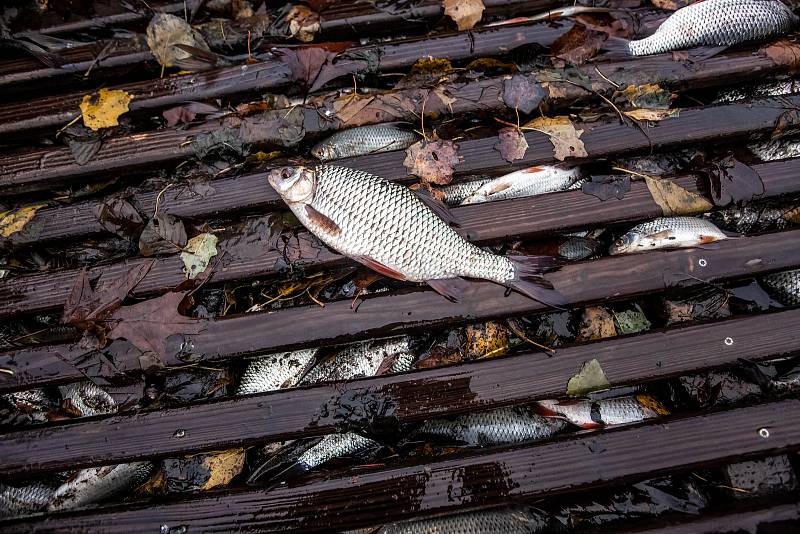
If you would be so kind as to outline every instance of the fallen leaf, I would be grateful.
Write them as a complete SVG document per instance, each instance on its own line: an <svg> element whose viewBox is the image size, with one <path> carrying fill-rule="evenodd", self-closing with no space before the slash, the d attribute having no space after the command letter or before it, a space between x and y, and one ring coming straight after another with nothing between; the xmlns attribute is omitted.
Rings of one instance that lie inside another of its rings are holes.
<svg viewBox="0 0 800 534"><path fill-rule="evenodd" d="M629 117L636 120L653 121L660 121L668 117L676 117L680 114L678 109L636 109L631 111L623 111L624 114Z"/></svg>
<svg viewBox="0 0 800 534"><path fill-rule="evenodd" d="M418 369L429 369L462 362L463 358L459 350L440 345L436 345L430 349L427 355L423 355L416 363L414 367Z"/></svg>
<svg viewBox="0 0 800 534"><path fill-rule="evenodd" d="M417 60L411 67L408 74L402 77L394 86L395 89L401 89L428 86L439 83L442 79L446 79L448 75L454 72L451 62L447 59L436 58L429 56Z"/></svg>
<svg viewBox="0 0 800 534"><path fill-rule="evenodd" d="M678 51L672 51L671 56L672 60L678 62L687 62L689 59L689 52L685 50L680 50Z"/></svg>
<svg viewBox="0 0 800 534"><path fill-rule="evenodd" d="M654 200L662 209L663 215L667 216L678 215L688 215L705 212L713 208L713 204L702 196L687 190L674 183L670 180L651 177L647 176L645 179L647 186Z"/></svg>
<svg viewBox="0 0 800 534"><path fill-rule="evenodd" d="M652 0L652 4L656 7L661 9L673 11L677 10L693 3L698 0Z"/></svg>
<svg viewBox="0 0 800 534"><path fill-rule="evenodd" d="M276 56L289 67L293 80L302 83L306 92L313 92L320 88L326 83L340 76L352 73L356 67L351 64L343 66L337 65L334 61L338 54L347 47L350 43L329 43L324 46L308 46L296 48L278 48L273 51Z"/></svg>
<svg viewBox="0 0 800 534"><path fill-rule="evenodd" d="M129 111L128 105L133 98L130 94L122 90L118 90L100 89L97 94L89 95L84 96L80 106L84 124L89 128L93 130L110 127L118 125L118 117Z"/></svg>
<svg viewBox="0 0 800 534"><path fill-rule="evenodd" d="M790 109L780 114L776 122L775 127L771 135L771 139L773 140L781 138L787 135L791 135L795 133L796 129L800 124L800 112L796 109Z"/></svg>
<svg viewBox="0 0 800 534"><path fill-rule="evenodd" d="M645 108L653 110L663 109L665 110L669 108L676 95L656 84L646 84L642 85L630 85L623 90L615 92L614 96L614 100L618 102L626 102L637 108Z"/></svg>
<svg viewBox="0 0 800 534"><path fill-rule="evenodd" d="M137 240L144 226L144 222L138 211L126 200L117 198L105 201L96 208L94 213L101 226L108 231L131 241Z"/></svg>
<svg viewBox="0 0 800 534"><path fill-rule="evenodd" d="M218 239L214 234L208 233L202 233L189 240L186 246L180 255L184 265L184 272L189 280L193 280L201 273L205 271L211 258L217 255L218 252L216 247Z"/></svg>
<svg viewBox="0 0 800 534"><path fill-rule="evenodd" d="M290 35L303 42L312 42L315 36L320 30L320 17L318 13L302 5L293 5L286 17Z"/></svg>
<svg viewBox="0 0 800 534"><path fill-rule="evenodd" d="M264 163L280 157L283 154L279 151L272 151L266 153L262 151L258 151L247 156L247 162L252 164L255 163Z"/></svg>
<svg viewBox="0 0 800 534"><path fill-rule="evenodd" d="M620 200L624 198L625 193L630 191L630 176L608 175L593 175L590 179L582 184L581 188L584 193L592 195L603 201L613 198Z"/></svg>
<svg viewBox="0 0 800 534"><path fill-rule="evenodd" d="M208 490L218 487L225 486L230 483L233 478L240 474L244 465L245 457L245 450L241 448L237 449L231 449L223 452L211 454L206 454L202 464L210 471L208 480L202 485L201 490Z"/></svg>
<svg viewBox="0 0 800 534"><path fill-rule="evenodd" d="M482 18L482 14L485 8L482 0L443 0L444 14L455 21L460 31L471 29Z"/></svg>
<svg viewBox="0 0 800 534"><path fill-rule="evenodd" d="M607 33L588 28L582 24L575 24L566 32L559 37L551 46L551 53L553 57L555 66L562 67L564 62L570 65L577 66L581 65L597 55L608 37ZM558 64L558 60L561 60L561 64Z"/></svg>
<svg viewBox="0 0 800 534"><path fill-rule="evenodd" d="M638 305L634 305L634 309L614 313L614 320L620 335L633 334L651 329L651 324Z"/></svg>
<svg viewBox="0 0 800 534"><path fill-rule="evenodd" d="M464 356L468 359L476 359L491 358L501 356L507 353L509 348L509 330L500 323L493 321L487 321L489 322L472 325L468 325L465 329L466 341L464 347Z"/></svg>
<svg viewBox="0 0 800 534"><path fill-rule="evenodd" d="M577 341L586 341L609 338L617 335L612 314L605 308L597 306L592 306L584 309L583 316L581 320Z"/></svg>
<svg viewBox="0 0 800 534"><path fill-rule="evenodd" d="M610 385L608 379L598 360L593 359L584 363L579 370L568 382L566 390L566 394L570 396L581 396L594 391L609 389Z"/></svg>
<svg viewBox="0 0 800 534"><path fill-rule="evenodd" d="M0 236L7 238L13 234L21 231L34 217L38 210L46 206L45 204L38 204L24 207L15 210L0 212Z"/></svg>
<svg viewBox="0 0 800 534"><path fill-rule="evenodd" d="M168 127L173 127L182 124L187 124L193 121L197 115L211 115L220 111L217 107L199 102L189 102L187 104L168 109L161 113L164 118Z"/></svg>
<svg viewBox="0 0 800 534"><path fill-rule="evenodd" d="M160 496L164 494L166 487L166 481L163 470L159 469L154 475L133 491L137 494L148 497Z"/></svg>
<svg viewBox="0 0 800 534"><path fill-rule="evenodd" d="M156 13L151 20L146 31L146 41L157 62L164 67L171 67L176 66L188 70L196 70L203 65L193 58L191 53L177 45L187 46L204 51L211 51L202 36L183 19L174 15L163 13Z"/></svg>
<svg viewBox="0 0 800 534"><path fill-rule="evenodd" d="M796 208L790 209L784 212L784 218L788 221L796 224L800 224L800 207Z"/></svg>
<svg viewBox="0 0 800 534"><path fill-rule="evenodd" d="M518 69L516 65L512 63L504 62L495 58L478 58L473 60L463 68L467 71L482 72L486 74L496 75L496 74L516 72Z"/></svg>
<svg viewBox="0 0 800 534"><path fill-rule="evenodd" d="M518 128L507 127L499 130L499 141L494 145L494 149L499 151L502 157L509 162L512 162L519 159L523 159L526 151L529 146L523 134Z"/></svg>
<svg viewBox="0 0 800 534"><path fill-rule="evenodd" d="M800 46L783 39L768 45L762 49L765 55L773 61L777 65L790 67L790 72L794 72L800 64Z"/></svg>
<svg viewBox="0 0 800 534"><path fill-rule="evenodd" d="M705 173L708 175L712 201L717 206L724 207L733 203L740 204L750 201L763 195L765 190L762 179L753 168L737 160L731 155L717 162L713 162Z"/></svg>
<svg viewBox="0 0 800 534"><path fill-rule="evenodd" d="M427 141L423 140L412 145L406 149L406 157L404 161L404 165L410 173L419 177L425 182L443 185L451 182L454 171L453 167L461 162L463 158L458 155L458 145L449 140Z"/></svg>
<svg viewBox="0 0 800 534"><path fill-rule="evenodd" d="M502 97L503 101L508 107L517 109L524 114L529 114L537 108L547 94L541 84L534 81L522 74L515 74L511 78L504 80Z"/></svg>
<svg viewBox="0 0 800 534"><path fill-rule="evenodd" d="M409 186L409 189L413 190L424 189L438 200L444 203L445 199L445 193L441 189L432 187L429 183L421 182Z"/></svg>
<svg viewBox="0 0 800 534"><path fill-rule="evenodd" d="M182 221L173 215L165 214L157 215L149 220L139 238L139 245L140 253L145 256L174 253L182 249L187 244L187 235Z"/></svg>
<svg viewBox="0 0 800 534"><path fill-rule="evenodd" d="M635 395L636 400L644 407L649 408L657 414L661 416L669 415L670 411L658 400L650 395L642 394Z"/></svg>
<svg viewBox="0 0 800 534"><path fill-rule="evenodd" d="M577 130L567 116L560 116L551 118L545 117L540 117L529 122L524 127L543 133L549 136L550 140L554 147L554 156L558 161L563 161L568 157L572 157L579 158L588 156L583 142L579 139L584 130Z"/></svg>
<svg viewBox="0 0 800 534"><path fill-rule="evenodd" d="M99 151L102 146L102 138L100 134L83 126L84 125L75 124L70 126L63 131L63 135L70 152L78 165L82 166L89 162Z"/></svg>

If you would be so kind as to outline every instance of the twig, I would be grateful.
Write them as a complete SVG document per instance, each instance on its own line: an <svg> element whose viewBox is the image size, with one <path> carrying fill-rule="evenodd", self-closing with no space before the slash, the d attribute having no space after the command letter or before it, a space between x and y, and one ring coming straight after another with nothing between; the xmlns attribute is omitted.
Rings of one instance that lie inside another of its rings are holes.
<svg viewBox="0 0 800 534"><path fill-rule="evenodd" d="M173 183L169 183L159 192L156 198L155 207L153 217L157 215L159 207L161 197L166 191L168 189L174 185L176 185Z"/></svg>
<svg viewBox="0 0 800 534"><path fill-rule="evenodd" d="M620 167L614 166L611 170L616 170L622 172L645 179L653 179L653 180L657 179L657 178L634 171Z"/></svg>
<svg viewBox="0 0 800 534"><path fill-rule="evenodd" d="M526 342L551 354L555 354L555 349L542 345L528 338L521 329L516 326L511 320L506 320L506 324L509 328L515 335L521 339Z"/></svg>
<svg viewBox="0 0 800 534"><path fill-rule="evenodd" d="M594 67L596 71L601 77L602 78L611 85L615 87L615 89L619 89L620 85L606 77L599 69L596 65L595 67Z"/></svg>

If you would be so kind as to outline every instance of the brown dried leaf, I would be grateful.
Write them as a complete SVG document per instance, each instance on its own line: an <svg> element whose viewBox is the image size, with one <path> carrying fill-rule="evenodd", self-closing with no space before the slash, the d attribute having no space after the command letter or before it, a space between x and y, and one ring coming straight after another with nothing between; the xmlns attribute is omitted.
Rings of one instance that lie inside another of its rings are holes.
<svg viewBox="0 0 800 534"><path fill-rule="evenodd" d="M430 349L428 355L417 361L414 368L421 369L425 369L434 368L457 363L461 363L463 359L460 351L441 345L436 345Z"/></svg>
<svg viewBox="0 0 800 534"><path fill-rule="evenodd" d="M415 191L419 189L425 189L437 200L444 202L445 196L444 192L442 190L433 187L428 183L421 182L409 186L409 190L410 189Z"/></svg>
<svg viewBox="0 0 800 534"><path fill-rule="evenodd" d="M349 95L335 99L333 102L333 107L337 117L342 124L348 124L371 103L375 100L374 96L355 94L357 95Z"/></svg>
<svg viewBox="0 0 800 534"><path fill-rule="evenodd" d="M625 115L636 120L640 120L657 122L669 117L675 117L679 116L679 109L643 109L637 109L630 111L622 111Z"/></svg>
<svg viewBox="0 0 800 534"><path fill-rule="evenodd" d="M429 56L420 59L415 62L410 69L408 74L401 79L395 84L394 88L398 89L415 88L440 83L443 79L447 79L448 75L454 72L451 62L447 59L436 58Z"/></svg>
<svg viewBox="0 0 800 534"><path fill-rule="evenodd" d="M137 210L127 201L120 198L105 201L95 209L95 216L104 229L119 236L132 241L138 238L144 226L144 222Z"/></svg>
<svg viewBox="0 0 800 534"><path fill-rule="evenodd" d="M443 0L444 14L455 21L460 31L471 29L482 18L482 14L485 8L482 0Z"/></svg>
<svg viewBox="0 0 800 534"><path fill-rule="evenodd" d="M515 74L510 78L505 80L503 84L503 93L502 98L504 103L511 108L515 108L523 113L528 114L535 110L546 95L546 93L541 84L522 74Z"/></svg>
<svg viewBox="0 0 800 534"><path fill-rule="evenodd" d="M543 133L549 136L550 140L554 147L554 156L558 161L563 161L568 157L580 158L588 156L583 142L579 139L584 130L577 130L567 116L552 117L554 118L541 117L527 123L524 127L530 129Z"/></svg>
<svg viewBox="0 0 800 534"><path fill-rule="evenodd" d="M313 92L320 88L326 83L337 77L353 72L354 67L337 65L334 61L339 52L347 48L350 43L328 43L324 46L310 46L295 48L278 48L274 50L275 55L290 68L293 80L302 83L307 92Z"/></svg>
<svg viewBox="0 0 800 534"><path fill-rule="evenodd" d="M796 224L800 224L800 207L796 208L790 209L784 213L784 218L788 221Z"/></svg>
<svg viewBox="0 0 800 534"><path fill-rule="evenodd" d="M787 40L780 40L770 44L762 49L765 55L773 61L776 65L785 66L789 66L793 70L800 66L800 46Z"/></svg>
<svg viewBox="0 0 800 534"><path fill-rule="evenodd" d="M182 45L205 51L211 51L200 33L193 28L182 18L170 14L156 13L151 20L146 31L146 39L148 46L156 59L163 67L177 66L183 68L196 66L191 54L177 45Z"/></svg>
<svg viewBox="0 0 800 534"><path fill-rule="evenodd" d="M315 36L320 30L320 18L318 13L302 5L294 5L290 10L286 17L290 35L303 42L312 42Z"/></svg>
<svg viewBox="0 0 800 534"><path fill-rule="evenodd" d="M81 110L83 119L85 126L93 130L110 127L118 125L118 117L130 110L128 106L133 96L122 90L118 90L100 89L97 94L85 95L79 106Z"/></svg>
<svg viewBox="0 0 800 534"><path fill-rule="evenodd" d="M509 162L512 162L519 159L523 159L526 151L529 146L523 134L519 129L511 127L505 127L499 131L499 141L494 145L494 149L499 151L502 157Z"/></svg>
<svg viewBox="0 0 800 534"><path fill-rule="evenodd" d="M458 145L449 140L427 141L423 140L418 142L406 149L406 157L404 161L404 165L410 173L419 177L425 182L442 185L451 183L455 166L463 160L458 154Z"/></svg>
<svg viewBox="0 0 800 534"><path fill-rule="evenodd" d="M203 461L203 466L209 469L209 479L202 485L201 490L207 490L227 485L235 477L241 472L244 465L245 457L245 450L241 448L237 449L231 449L223 452L206 455Z"/></svg>
<svg viewBox="0 0 800 534"><path fill-rule="evenodd" d="M581 65L590 59L597 55L609 34L589 28L581 24L574 24L572 28L560 36L551 46L551 53L554 58L554 64L558 60L562 60L562 65L556 64L556 66L563 66L563 61L575 66Z"/></svg>
<svg viewBox="0 0 800 534"><path fill-rule="evenodd" d="M581 322L577 341L588 341L613 337L617 335L613 316L607 309L597 306L593 306L585 308Z"/></svg>
<svg viewBox="0 0 800 534"><path fill-rule="evenodd" d="M140 253L145 256L174 253L182 249L187 244L187 235L182 221L173 215L165 214L161 215L157 215L150 220L142 232L139 238L139 245Z"/></svg>
<svg viewBox="0 0 800 534"><path fill-rule="evenodd" d="M714 207L707 199L695 193L690 192L674 183L670 180L654 178L649 176L645 178L647 186L655 202L661 207L662 211L665 216L677 215L688 215L705 212Z"/></svg>
<svg viewBox="0 0 800 534"><path fill-rule="evenodd" d="M652 4L656 7L661 9L673 11L677 10L693 3L698 0L652 0Z"/></svg>
<svg viewBox="0 0 800 534"><path fill-rule="evenodd" d="M0 236L7 238L13 234L21 231L34 217L37 211L46 206L43 204L38 204L21 208L11 211L0 212Z"/></svg>
<svg viewBox="0 0 800 534"><path fill-rule="evenodd" d="M634 107L638 108L661 109L668 109L676 96L669 91L656 84L645 84L643 85L630 85L621 91L617 91L614 95L614 99L618 101L628 102Z"/></svg>

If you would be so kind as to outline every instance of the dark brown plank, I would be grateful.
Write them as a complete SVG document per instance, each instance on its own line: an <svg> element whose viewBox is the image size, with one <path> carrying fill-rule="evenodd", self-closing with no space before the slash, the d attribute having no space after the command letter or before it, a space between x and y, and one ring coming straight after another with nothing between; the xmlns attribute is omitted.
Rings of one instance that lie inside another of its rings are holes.
<svg viewBox="0 0 800 534"><path fill-rule="evenodd" d="M341 412L351 406L354 399L380 399L399 423L561 396L568 381L587 359L598 359L612 387L689 374L698 370L736 364L739 357L756 361L797 352L800 345L800 309L772 314L673 329L560 349L555 357L534 353L386 377L372 378L334 385L282 391L156 412L127 415L8 433L3 438L4 456L0 476L30 476L35 473L154 457L181 455L230 446L319 435L335 431L342 421ZM348 412L347 421L366 424L370 414L363 414L364 422ZM185 436L178 440L172 436L177 428L185 430ZM730 346L723 343L728 336L734 341Z"/></svg>
<svg viewBox="0 0 800 534"><path fill-rule="evenodd" d="M135 533L184 526L190 531L217 532L311 532L349 529L415 517L508 503L617 483L639 480L670 472L717 465L759 455L776 454L800 449L800 401L793 399L773 403L643 425L523 447L501 449L418 465L402 466L350 474L296 487L281 486L270 491L254 489L187 499L170 503L112 508L93 512L58 514L3 524L4 532L38 532L56 529L60 532L93 531ZM768 439L758 435L761 428L769 429Z"/></svg>

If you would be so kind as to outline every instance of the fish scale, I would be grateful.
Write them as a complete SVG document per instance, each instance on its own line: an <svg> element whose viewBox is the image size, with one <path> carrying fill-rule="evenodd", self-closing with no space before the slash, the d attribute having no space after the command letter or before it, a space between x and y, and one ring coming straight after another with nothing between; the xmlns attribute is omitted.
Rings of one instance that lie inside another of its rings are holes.
<svg viewBox="0 0 800 534"><path fill-rule="evenodd" d="M630 53L634 55L647 55L700 46L728 46L782 34L791 30L797 22L797 18L788 7L778 0L704 0L679 9L663 22L652 36L629 42Z"/></svg>
<svg viewBox="0 0 800 534"><path fill-rule="evenodd" d="M41 511L45 508L54 495L55 488L45 484L38 482L21 486L8 485L0 483L0 517L10 517L29 514Z"/></svg>
<svg viewBox="0 0 800 534"><path fill-rule="evenodd" d="M767 275L761 278L763 283L775 296L782 304L790 306L795 306L800 304L800 270L791 270Z"/></svg>
<svg viewBox="0 0 800 534"><path fill-rule="evenodd" d="M315 361L317 349L306 349L297 351L274 354L257 359L249 363L243 375L237 390L237 395L243 395L276 390L285 387L293 387Z"/></svg>
<svg viewBox="0 0 800 534"><path fill-rule="evenodd" d="M494 179L478 188L467 198L463 200L462 205L479 203L491 201L525 197L561 191L573 188L581 180L580 169L577 167L566 169L555 166L544 166L522 169Z"/></svg>
<svg viewBox="0 0 800 534"><path fill-rule="evenodd" d="M417 141L418 137L414 132L400 128L393 124L388 123L351 128L335 133L313 147L311 154L323 161L389 151L405 149Z"/></svg>
<svg viewBox="0 0 800 534"><path fill-rule="evenodd" d="M546 531L550 532L551 519L543 513L531 507L519 506L482 510L412 521L399 522L383 526L378 532L382 534L483 534L487 533L498 534L531 534Z"/></svg>
<svg viewBox="0 0 800 534"><path fill-rule="evenodd" d="M637 225L612 244L609 250L610 255L645 252L649 250L690 247L727 239L726 235L710 221L693 217L682 217L661 217Z"/></svg>
<svg viewBox="0 0 800 534"><path fill-rule="evenodd" d="M374 376L385 359L390 356L395 358L394 364L388 371L393 372L401 372L409 370L417 356L413 353L411 339L406 336L397 338L357 343L344 349L333 357L322 361L311 369L300 381L300 385L316 384L322 382L346 380L362 377Z"/></svg>

